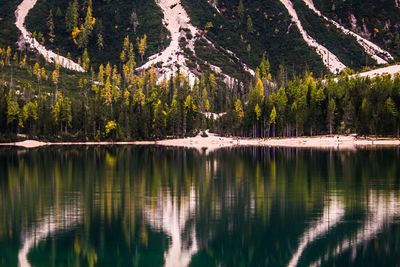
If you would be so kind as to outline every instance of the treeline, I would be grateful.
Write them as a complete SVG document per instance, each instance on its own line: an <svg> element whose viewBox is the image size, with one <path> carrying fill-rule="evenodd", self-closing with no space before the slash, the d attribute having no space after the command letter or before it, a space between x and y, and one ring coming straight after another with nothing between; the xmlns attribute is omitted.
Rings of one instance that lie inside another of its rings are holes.
<svg viewBox="0 0 400 267"><path fill-rule="evenodd" d="M378 135L399 136L400 122L400 76L392 77L388 75L374 78L352 78L346 72L336 79L318 80L314 79L311 73L307 73L302 77L295 77L291 80L278 86L269 80L267 72L263 72L258 69L254 87L241 99L236 99L226 115L221 118L220 125L221 133L255 137L291 136L340 133L345 134L356 133L364 135Z"/></svg>
<svg viewBox="0 0 400 267"><path fill-rule="evenodd" d="M203 74L195 85L191 87L187 77L178 73L173 77L167 77L159 82L155 68L137 73L134 48L128 37L125 39L118 66L109 64L101 65L96 71L91 67L89 53L85 50L80 60L82 67L88 71L71 80L64 74L59 66L46 67L37 60L27 60L27 56L15 53L10 48L0 49L0 72L3 77L0 89L0 132L4 139L11 139L23 135L33 138L72 140L101 140L105 139L122 140L138 140L163 138L167 136L179 137L197 134L200 129L209 128L204 113L213 110L224 110L228 107L226 94L229 90L220 90L215 73ZM22 83L16 83L21 76L27 76L31 79ZM15 78L17 70L23 70L23 74ZM4 77L6 72L11 76Z"/></svg>
<svg viewBox="0 0 400 267"><path fill-rule="evenodd" d="M88 71L84 74L76 74L71 78L61 70L59 66L48 66L23 54L13 52L10 48L0 49L0 133L3 139L15 139L19 134L31 138L71 140L143 140L194 135L208 128L224 134L257 137L311 135L331 133L355 133L372 135L398 135L400 122L400 77L352 78L345 74L335 80L315 80L311 73L287 81L284 76L273 79L269 70L270 66L267 56L264 56L249 87L245 88L239 83L228 87L222 83L223 77L211 72L201 74L199 80L190 86L189 79L180 73L160 80L154 68L146 71L137 71L134 47L128 37L125 38L118 65L104 64L96 70L91 66L89 53L85 50L80 60L83 67ZM29 77L22 83L17 83L22 77ZM219 113L218 116L209 116L210 113Z"/></svg>

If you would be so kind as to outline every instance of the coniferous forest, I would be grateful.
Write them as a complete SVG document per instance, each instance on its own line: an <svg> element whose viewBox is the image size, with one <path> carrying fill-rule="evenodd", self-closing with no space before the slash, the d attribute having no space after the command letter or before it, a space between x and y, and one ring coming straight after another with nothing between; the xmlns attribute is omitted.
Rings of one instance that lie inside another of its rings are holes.
<svg viewBox="0 0 400 267"><path fill-rule="evenodd" d="M47 140L151 140L169 137L192 136L207 128L222 134L249 137L270 137L312 135L339 133L345 134L354 133L365 135L398 136L400 121L400 77L352 78L346 73L335 79L316 79L309 71L299 77L289 77L282 69L277 77L272 77L267 54L262 58L254 78L245 83L239 83L228 86L222 83L213 72L200 74L200 79L191 86L187 77L179 73L172 77L166 77L158 83L155 69L137 71L134 47L127 36L122 47L119 65L104 64L95 69L90 62L90 54L85 50L80 60L86 72L82 74L73 73L44 62L39 58L24 52L15 52L9 47L0 50L1 91L0 98L0 128L2 140L13 140L21 138L36 138Z"/></svg>
<svg viewBox="0 0 400 267"><path fill-rule="evenodd" d="M132 4L129 20L120 23L129 33L125 36L109 21L102 22L95 14L110 14L100 4L92 7L92 1L84 2L73 0L67 4L62 1L51 4L40 2L38 8L32 11L35 15L28 20L28 24L42 31L33 31L32 35L38 42L57 49L56 44L74 52L72 57L68 52L67 58L74 58L85 71L81 73L67 70L58 65L48 63L40 55L9 45L0 47L0 142L29 138L47 140L151 140L165 138L192 136L207 129L226 135L249 137L274 137L331 134L351 134L389 136L399 136L400 120L400 76L381 76L374 78L354 78L350 69L345 69L338 77L315 75L305 67L302 72L292 70L298 68L289 64L272 65L266 51L259 60L254 76L248 74L236 76L240 78L226 82L226 76L206 66L207 61L217 60L222 50L196 49L196 53L208 55L203 67L195 73L198 78L195 82L179 70L173 75L160 77L156 65L149 69L137 68L144 64L148 55L157 51L156 46L165 46L154 41L160 33L164 37L165 29L160 25L161 15L159 10L154 21L158 27L147 25L142 17L149 16L157 3L147 3L145 11L138 14L139 3ZM242 25L246 12L250 12L250 3L239 1L233 17L238 16L240 28L245 27L248 34L254 33L256 26L248 13L247 23ZM208 34L206 38L199 36L196 42L206 43L217 37L213 35L213 22L211 14L202 34ZM195 11L206 13L203 5L185 2L196 23L200 25ZM234 73L243 66L241 61L234 63L228 57L221 70L230 69L227 73ZM181 46L190 39L187 34L179 40ZM58 4L66 6L66 12L64 16ZM116 39L107 35L116 31ZM277 62L276 55L272 55L272 62ZM44 17L47 23L39 23ZM116 13L120 12L116 3ZM226 40L234 40L227 36ZM187 63L195 65L195 61Z"/></svg>

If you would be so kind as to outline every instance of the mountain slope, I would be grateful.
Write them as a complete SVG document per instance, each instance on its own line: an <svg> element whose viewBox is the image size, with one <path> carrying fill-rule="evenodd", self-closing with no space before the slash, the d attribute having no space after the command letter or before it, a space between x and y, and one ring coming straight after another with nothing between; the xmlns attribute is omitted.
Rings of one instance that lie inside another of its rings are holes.
<svg viewBox="0 0 400 267"><path fill-rule="evenodd" d="M129 36L136 44L135 40L147 34L147 48L146 55L150 55L161 50L163 48L168 45L167 38L168 32L163 26L161 22L162 18L162 13L154 1L142 0L131 1L127 0L115 0L113 1L93 1L93 16L96 20L94 28L87 45L89 55L93 55L92 60L95 64L105 63L108 61L115 64L119 62L119 54L122 49L123 41L125 36ZM41 32L45 38L44 46L54 50L65 56L70 53L73 58L81 57L84 48L79 48L73 41L71 34L66 28L65 12L72 1L66 0L58 0L50 1L38 0L37 3L28 15L26 22L28 30L32 32ZM52 11L55 28L54 30L55 36L53 43L49 40L48 35L49 30L47 21L51 10ZM80 21L85 18L86 10L85 1L78 0ZM138 26L134 29L131 22L131 17L134 12L137 14ZM103 48L99 48L98 43L98 35L102 34L103 44Z"/></svg>
<svg viewBox="0 0 400 267"><path fill-rule="evenodd" d="M44 57L57 58L55 54L50 54L43 48L50 49L61 56L72 58L75 62L79 61L86 47L94 67L109 62L118 66L124 37L128 36L133 43L138 64L143 69L154 65L159 71L159 78L168 77L178 70L189 76L192 83L202 73L213 71L219 74L220 79L230 84L248 80L258 65L262 56L266 52L269 58L272 75L289 78L293 75L301 75L307 70L314 72L318 76L340 72L346 67L356 70L392 62L398 58L400 45L398 8L395 1L382 0L358 10L359 1L349 3L332 0L323 3L318 0L276 0L270 1L250 0L139 0L135 1L121 0L93 1L93 16L95 22L86 45L78 46L66 24L66 11L74 1L79 6L78 19L79 24L84 23L90 1L78 0L27 0L33 6L26 19L26 28L40 41L34 45L40 48ZM20 1L6 1L0 15L0 45L5 46L15 44L19 33L15 26L15 17L10 16L10 10L15 10ZM139 55L138 39L147 34L147 46L145 52ZM379 8L383 10L374 19L372 15ZM23 23L19 20L18 26L24 33ZM54 28L52 33L49 27L50 19ZM31 38L25 31L25 39ZM99 36L102 42L99 46Z"/></svg>
<svg viewBox="0 0 400 267"><path fill-rule="evenodd" d="M335 20L349 29L357 33L392 53L396 58L400 58L400 4L398 0L357 0L349 1L327 0L314 0L315 6L326 16Z"/></svg>

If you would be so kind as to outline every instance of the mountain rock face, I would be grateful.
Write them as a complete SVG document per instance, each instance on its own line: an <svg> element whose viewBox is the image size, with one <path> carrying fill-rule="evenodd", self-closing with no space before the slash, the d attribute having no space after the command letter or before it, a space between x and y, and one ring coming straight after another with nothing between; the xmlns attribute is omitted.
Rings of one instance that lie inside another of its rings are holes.
<svg viewBox="0 0 400 267"><path fill-rule="evenodd" d="M398 0L358 0L348 1L326 0L273 0L269 1L253 0L107 0L98 1L76 0L57 0L51 1L37 0L25 19L25 26L38 43L62 56L71 58L75 60L81 57L86 47L94 65L109 62L116 64L120 63L124 37L128 36L133 44L139 69L154 66L158 69L160 77L166 77L178 70L188 76L193 82L203 71L214 71L227 83L243 80L254 72L265 52L268 56L272 74L283 79L310 70L317 76L329 73L339 73L347 67L356 70L369 66L392 63L400 58L400 4ZM7 28L18 31L14 26L15 17L0 11L0 46L5 46L15 42L15 34L7 36ZM73 35L87 26L89 4L91 8L90 13L94 20L87 38L83 44L78 45ZM77 7L77 30L69 29L67 17L73 4ZM7 1L3 10L16 10L21 1ZM140 41L146 34L147 40L145 51L140 51Z"/></svg>

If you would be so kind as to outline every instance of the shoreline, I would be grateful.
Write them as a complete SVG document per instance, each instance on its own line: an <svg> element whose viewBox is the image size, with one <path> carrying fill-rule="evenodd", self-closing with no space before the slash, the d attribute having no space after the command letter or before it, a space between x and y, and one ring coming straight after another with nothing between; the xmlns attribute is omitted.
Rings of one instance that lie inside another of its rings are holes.
<svg viewBox="0 0 400 267"><path fill-rule="evenodd" d="M0 143L0 147L9 146L28 148L34 148L48 146L111 146L115 145L119 146L126 145L153 145L169 147L179 147L194 148L201 151L206 150L209 152L221 148L252 146L279 147L294 148L323 148L346 149L354 149L364 147L393 147L400 146L400 138L386 138L358 137L354 135L328 135L296 137L266 138L252 138L224 137L211 133L207 132L208 137L202 137L198 135L194 137L181 138L177 139L165 139L157 141L127 141L115 142L111 141L91 142L44 142L33 140L27 140L19 142Z"/></svg>

